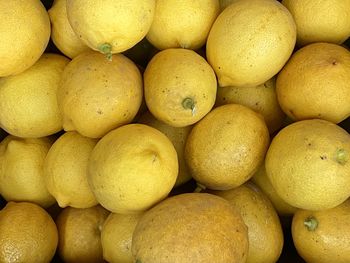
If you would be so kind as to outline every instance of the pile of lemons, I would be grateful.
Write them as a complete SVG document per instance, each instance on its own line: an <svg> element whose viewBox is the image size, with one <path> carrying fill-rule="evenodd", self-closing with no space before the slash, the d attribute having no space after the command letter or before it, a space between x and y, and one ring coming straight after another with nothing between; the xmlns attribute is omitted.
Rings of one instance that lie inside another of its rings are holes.
<svg viewBox="0 0 350 263"><path fill-rule="evenodd" d="M5 133L0 144L0 194L6 202L0 213L0 262L49 262L58 256L65 262L171 263L275 263L280 258L284 244L283 226L290 230L297 253L308 263L350 262L350 159L350 135L340 124L350 117L350 52L344 43L350 36L350 0L118 0L55 0L51 3L34 0L0 0L0 126Z"/></svg>

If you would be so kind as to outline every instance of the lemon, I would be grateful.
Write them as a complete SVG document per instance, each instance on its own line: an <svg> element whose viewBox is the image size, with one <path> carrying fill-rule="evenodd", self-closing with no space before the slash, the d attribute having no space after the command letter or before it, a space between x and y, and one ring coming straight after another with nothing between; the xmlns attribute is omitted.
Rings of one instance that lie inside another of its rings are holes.
<svg viewBox="0 0 350 263"><path fill-rule="evenodd" d="M149 31L147 34L147 39L158 49L178 48L197 49L203 46L205 43L211 27L220 11L218 0L195 0L191 1L183 0L157 0L156 3L155 13L153 21Z"/></svg>
<svg viewBox="0 0 350 263"><path fill-rule="evenodd" d="M27 138L33 138L44 137L56 133L62 129L62 119L57 102L57 93L61 79L62 73L69 60L61 55L51 54L46 53L31 67L18 75L6 77L0 79L0 126L9 133L15 136Z"/></svg>
<svg viewBox="0 0 350 263"><path fill-rule="evenodd" d="M210 263L242 263L246 262L248 250L248 237L247 228L239 212L230 206L229 202L222 198L208 193L187 193L171 197L161 202L149 210L145 212L138 222L134 231L132 239L132 253L134 262L150 263L161 262L191 263L195 262Z"/></svg>
<svg viewBox="0 0 350 263"><path fill-rule="evenodd" d="M320 210L332 208L344 202L350 195L350 160L350 135L340 127L328 121L316 119L299 121L289 125L280 131L273 139L267 153L265 161L266 173L273 187L281 198L289 204L295 207L308 210Z"/></svg>
<svg viewBox="0 0 350 263"><path fill-rule="evenodd" d="M149 30L154 16L155 4L155 0L120 0L116 2L113 0L67 0L67 11L69 23L78 37L87 45L94 50L99 51L105 54L111 59L110 54L122 52L132 47L143 39Z"/></svg>
<svg viewBox="0 0 350 263"><path fill-rule="evenodd" d="M65 55L72 59L81 53L90 49L89 47L84 44L74 32L70 25L67 17L66 4L66 0L54 0L52 7L48 11L51 23L51 38L56 47Z"/></svg>
<svg viewBox="0 0 350 263"><path fill-rule="evenodd" d="M44 164L44 177L47 188L51 195L55 197L60 207L70 206L76 208L86 208L94 206L98 204L96 199L89 186L87 178L87 170L89 157L98 140L85 137L75 132L66 132L56 140L50 149L46 157Z"/></svg>
<svg viewBox="0 0 350 263"><path fill-rule="evenodd" d="M56 223L58 231L59 239L57 251L60 257L64 262L71 263L78 263L82 262L87 263L98 263L103 261L102 252L101 237L100 237L103 224L109 214L109 212L100 206L95 206L93 207L84 209L80 209L69 207L63 209L56 219Z"/></svg>
<svg viewBox="0 0 350 263"><path fill-rule="evenodd" d="M316 42L327 42L341 44L350 36L350 0L329 0L325 1L315 0L310 0L306 1L300 0L283 0L282 4L287 7L293 16L297 27L297 44L301 46Z"/></svg>
<svg viewBox="0 0 350 263"><path fill-rule="evenodd" d="M224 191L212 191L212 193L228 200L232 207L238 210L242 216L244 222L248 228L248 232L249 248L246 263L272 263L277 262L281 254L283 246L284 240L281 224L278 216L272 204L265 194L255 185L249 182L236 188Z"/></svg>
<svg viewBox="0 0 350 263"><path fill-rule="evenodd" d="M150 112L147 112L138 119L138 123L145 124L157 129L165 134L170 140L173 144L177 152L178 159L179 165L179 170L177 179L174 187L184 184L192 178L190 174L189 170L184 157L184 151L187 138L193 126L179 127L173 127L162 122L156 119Z"/></svg>
<svg viewBox="0 0 350 263"><path fill-rule="evenodd" d="M345 263L350 262L350 249L348 245L350 234L350 229L347 223L350 219L350 201L349 199L334 208L318 211L298 210L293 217L292 226L292 235L294 243L299 255L308 263L326 263L330 262Z"/></svg>
<svg viewBox="0 0 350 263"><path fill-rule="evenodd" d="M58 235L56 226L53 220L45 210L39 206L32 203L24 202L9 202L0 212L0 262L49 263L53 257L55 253L58 241Z"/></svg>
<svg viewBox="0 0 350 263"><path fill-rule="evenodd" d="M83 53L76 57L68 64L63 73L61 85L57 98L59 107L63 116L63 127L65 131L76 131L84 136L94 138L100 138L112 129L132 121L138 111L141 104L143 92L142 87L142 77L136 65L130 60L122 54L113 55L113 60L109 61L105 59L104 55L94 51L89 51Z"/></svg>
<svg viewBox="0 0 350 263"><path fill-rule="evenodd" d="M103 252L103 258L107 261L111 263L133 263L132 252L131 254L132 236L135 228L138 221L142 215L142 213L133 214L127 215L111 213L106 220L103 226L101 234L101 240Z"/></svg>
<svg viewBox="0 0 350 263"><path fill-rule="evenodd" d="M270 133L271 134L280 129L282 125L285 118L285 115L280 106L278 102L276 93L275 88L276 79L272 78L263 84L257 86L247 87L219 87L217 93L216 106L232 103L240 104L248 107L259 113L263 116Z"/></svg>
<svg viewBox="0 0 350 263"><path fill-rule="evenodd" d="M215 71L218 78L219 85L222 87L231 86L257 86L267 81L279 72L291 55L295 45L296 39L296 26L292 16L288 10L282 4L275 0L239 0L228 6L217 18L212 27L208 36L206 53L208 61Z"/></svg>
<svg viewBox="0 0 350 263"><path fill-rule="evenodd" d="M263 161L269 144L269 133L262 116L245 106L237 104L228 104L216 108L209 113L199 122L194 126L187 139L185 150L185 159L190 169L191 174L198 183L210 189L217 190L227 190L239 186L250 179Z"/></svg>
<svg viewBox="0 0 350 263"><path fill-rule="evenodd" d="M144 88L146 104L151 113L158 119L171 126L178 127L184 127L196 123L208 113L214 105L216 96L217 87L217 83L214 71L205 59L192 50L182 49L166 49L156 54L149 63L146 68L144 75Z"/></svg>
<svg viewBox="0 0 350 263"><path fill-rule="evenodd" d="M35 203L44 207L48 207L55 203L55 199L47 190L45 184L43 167L45 158L52 144L51 140L45 137L37 139L24 139L8 135L0 144L0 194L8 201L26 201Z"/></svg>
<svg viewBox="0 0 350 263"><path fill-rule="evenodd" d="M41 56L44 52L49 41L50 35L50 21L45 8L41 1L37 0L13 0L9 1L0 1L0 18L1 16L0 29L1 38L0 45L0 56L1 60L0 67L0 77L3 77L18 74L31 67Z"/></svg>
<svg viewBox="0 0 350 263"><path fill-rule="evenodd" d="M141 124L128 124L113 130L100 139L91 154L88 169L88 179L96 198L100 204L110 211L116 213L134 213L146 210L166 197L174 185L178 174L178 161L176 151L170 140L161 132L149 126Z"/></svg>
<svg viewBox="0 0 350 263"><path fill-rule="evenodd" d="M278 75L276 83L276 91L278 99L282 109L291 119L296 120L310 119L314 118L323 119L336 123L338 123L350 116L350 103L349 105L350 93L349 85L350 79L350 51L343 47L336 44L328 43L312 43L296 51Z"/></svg>
<svg viewBox="0 0 350 263"><path fill-rule="evenodd" d="M290 216L294 214L298 209L290 205L283 200L276 192L267 176L265 167L264 163L263 163L256 172L251 179L251 181L259 187L269 199L280 216Z"/></svg>

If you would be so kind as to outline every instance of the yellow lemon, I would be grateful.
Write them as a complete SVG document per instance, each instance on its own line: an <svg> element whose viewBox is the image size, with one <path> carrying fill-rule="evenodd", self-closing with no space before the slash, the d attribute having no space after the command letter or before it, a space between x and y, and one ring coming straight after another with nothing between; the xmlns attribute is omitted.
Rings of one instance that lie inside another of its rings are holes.
<svg viewBox="0 0 350 263"><path fill-rule="evenodd" d="M147 112L138 119L138 123L145 124L157 129L165 134L170 140L173 144L177 152L178 159L179 165L179 170L177 180L174 186L178 186L187 182L192 178L190 174L189 170L184 157L184 151L187 138L193 126L179 127L173 127L158 120L149 112Z"/></svg>
<svg viewBox="0 0 350 263"><path fill-rule="evenodd" d="M194 0L190 1L184 0L157 0L156 5L154 19L146 38L158 49L179 48L197 49L204 45L211 27L220 11L218 0Z"/></svg>
<svg viewBox="0 0 350 263"><path fill-rule="evenodd" d="M190 169L191 174L198 183L210 189L217 190L227 190L239 186L250 179L263 161L269 144L269 133L266 125L261 115L257 113L245 106L237 104L228 104L216 108L209 113L198 123L194 126L187 139L185 150L185 159Z"/></svg>
<svg viewBox="0 0 350 263"><path fill-rule="evenodd" d="M132 239L132 253L134 262L150 263L161 262L191 263L195 262L210 263L242 263L246 262L248 250L248 237L247 228L239 212L230 205L229 202L222 198L208 193L187 193L171 197L161 202L149 210L145 212L139 220L134 231Z"/></svg>
<svg viewBox="0 0 350 263"><path fill-rule="evenodd" d="M251 181L257 185L266 195L272 203L280 216L289 216L294 214L298 209L290 205L283 200L276 192L267 176L265 167L264 163L263 163L256 172L251 179Z"/></svg>
<svg viewBox="0 0 350 263"><path fill-rule="evenodd" d="M251 183L246 183L236 188L224 191L212 191L210 192L227 200L231 205L233 207L239 211L244 221L248 228L249 249L246 263L272 263L277 262L281 254L284 242L284 239L281 224L278 216L271 202L257 186Z"/></svg>
<svg viewBox="0 0 350 263"><path fill-rule="evenodd" d="M62 129L62 119L57 102L57 94L63 71L69 60L62 56L54 54L44 54L33 66L18 75L6 77L0 79L0 125L4 130L13 135L26 138L35 138L47 136L56 133Z"/></svg>
<svg viewBox="0 0 350 263"><path fill-rule="evenodd" d="M175 183L178 173L178 161L176 151L172 143L164 134L152 127L141 124L129 124L118 128L105 135L96 145L91 154L88 169L88 179L96 198L102 206L114 213L133 213L145 210L149 208L166 197L173 187Z"/></svg>
<svg viewBox="0 0 350 263"><path fill-rule="evenodd" d="M350 135L340 127L328 121L316 119L299 121L289 125L281 130L273 139L267 153L265 161L266 173L273 187L281 198L289 204L298 208L310 210L319 210L328 209L336 206L345 201L350 195L350 159Z"/></svg>
<svg viewBox="0 0 350 263"><path fill-rule="evenodd" d="M350 80L350 51L343 47L336 44L326 43L312 43L296 51L278 75L276 83L276 91L279 103L284 112L293 120L311 119L313 118L324 119L336 123L338 123L350 116L350 90L349 86Z"/></svg>
<svg viewBox="0 0 350 263"><path fill-rule="evenodd" d="M142 77L136 65L130 60L122 54L113 55L113 61L106 60L102 54L92 51L88 51L83 53L76 57L68 64L63 73L61 85L58 95L58 104L63 116L63 127L65 131L76 131L86 137L97 138L101 137L111 130L124 124L131 122L137 113L141 104L143 92L142 87Z"/></svg>
<svg viewBox="0 0 350 263"><path fill-rule="evenodd" d="M109 59L111 54L124 51L132 47L144 38L149 30L154 16L155 4L155 0L120 0L116 2L112 0L67 0L67 11L69 23L79 38L91 48L106 54Z"/></svg>
<svg viewBox="0 0 350 263"><path fill-rule="evenodd" d="M55 253L58 241L58 235L56 226L53 220L45 210L39 206L32 203L24 202L9 202L0 212L0 262L49 263L52 259Z"/></svg>
<svg viewBox="0 0 350 263"><path fill-rule="evenodd" d="M329 0L325 1L315 0L310 0L306 1L300 0L283 0L282 4L287 7L293 16L297 27L297 44L302 46L314 42L327 42L341 44L350 36L350 0Z"/></svg>
<svg viewBox="0 0 350 263"><path fill-rule="evenodd" d="M35 203L44 207L48 207L55 203L55 199L48 191L45 184L43 167L46 156L52 144L51 140L45 137L37 139L25 139L19 138L9 135L0 144L0 193L7 201L26 201Z"/></svg>
<svg viewBox="0 0 350 263"><path fill-rule="evenodd" d="M88 184L87 175L88 160L93 149L98 140L85 137L75 132L67 132L58 138L51 147L46 157L44 164L44 177L47 188L51 195L55 197L60 207L70 206L76 208L86 208L94 206L98 203Z"/></svg>
<svg viewBox="0 0 350 263"><path fill-rule="evenodd" d="M298 210L294 215L291 228L293 240L298 253L307 263L327 263L331 262L344 263L350 262L350 248L348 245L350 241L350 228L348 223L350 219L350 198L343 203L333 208L319 211Z"/></svg>
<svg viewBox="0 0 350 263"><path fill-rule="evenodd" d="M217 74L219 83L221 87L232 86L257 86L267 81L280 71L291 55L295 45L296 39L296 27L292 16L288 10L282 4L275 0L239 0L228 6L217 18L212 27L208 36L206 53L209 62Z"/></svg>
<svg viewBox="0 0 350 263"><path fill-rule="evenodd" d="M103 258L110 263L133 263L132 252L131 254L132 236L135 228L139 220L142 215L142 213L133 214L127 215L111 213L106 220L102 228L101 236L101 240L103 252Z"/></svg>
<svg viewBox="0 0 350 263"><path fill-rule="evenodd" d="M109 212L100 206L94 206L94 207L83 209L68 207L61 211L56 220L59 238L58 246L57 250L60 257L65 263L98 263L103 262L101 239L101 229L109 213Z"/></svg>
<svg viewBox="0 0 350 263"><path fill-rule="evenodd" d="M66 8L66 0L54 0L52 7L48 11L51 23L51 38L56 47L64 54L70 58L74 58L81 53L90 49L90 48L83 43L75 33L71 27L68 20Z"/></svg>
<svg viewBox="0 0 350 263"><path fill-rule="evenodd" d="M38 60L45 50L50 38L50 21L45 8L41 1L37 0L13 0L9 1L0 1L0 15L1 19L0 26L0 33L1 37L0 46L0 56L1 60L0 67L0 77L18 74L29 68Z"/></svg>
<svg viewBox="0 0 350 263"><path fill-rule="evenodd" d="M208 113L214 105L216 96L217 87L217 83L214 71L206 61L206 60L192 50L179 49L166 49L156 54L149 63L146 68L144 75L144 88L146 104L151 113L158 119L163 122L175 127L184 127L196 123Z"/></svg>
<svg viewBox="0 0 350 263"><path fill-rule="evenodd" d="M257 86L247 87L219 87L218 89L216 103L217 106L232 103L240 104L248 107L261 114L264 118L267 126L271 134L280 129L282 125L285 118L285 115L280 106L278 102L276 93L275 88L276 79L272 78L263 84Z"/></svg>

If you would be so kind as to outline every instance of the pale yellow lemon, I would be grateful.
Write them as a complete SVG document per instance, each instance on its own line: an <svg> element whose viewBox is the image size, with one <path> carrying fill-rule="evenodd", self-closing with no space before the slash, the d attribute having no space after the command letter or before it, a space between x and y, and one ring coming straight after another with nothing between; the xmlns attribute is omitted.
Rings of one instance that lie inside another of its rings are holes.
<svg viewBox="0 0 350 263"><path fill-rule="evenodd" d="M50 21L44 6L40 0L13 0L9 1L0 1L0 15L1 19L0 26L0 33L1 37L0 46L0 56L1 60L0 67L0 77L18 74L32 66L40 57L44 52L49 41L50 35Z"/></svg>
<svg viewBox="0 0 350 263"><path fill-rule="evenodd" d="M349 86L350 80L350 51L346 48L336 44L328 43L312 43L300 49L292 55L289 61L279 73L276 82L276 91L279 103L282 109L291 119L295 120L310 119L315 118L324 119L336 123L338 123L350 116L350 90Z"/></svg>
<svg viewBox="0 0 350 263"><path fill-rule="evenodd" d="M275 88L276 79L272 78L263 84L257 86L247 87L219 87L217 92L216 105L222 105L232 103L240 104L248 107L254 110L259 113L263 116L271 134L280 129L282 125L285 118L285 115L280 106L278 102L276 93Z"/></svg>
<svg viewBox="0 0 350 263"><path fill-rule="evenodd" d="M45 137L37 139L24 139L8 135L0 144L0 194L8 201L26 201L35 203L44 207L48 207L55 203L55 199L48 191L45 184L43 167L46 156L52 144L51 140Z"/></svg>
<svg viewBox="0 0 350 263"><path fill-rule="evenodd" d="M320 210L332 208L345 201L350 195L350 135L343 129L335 124L324 120L316 119L295 122L282 129L273 139L268 150L265 161L266 173L273 187L281 198L289 204L295 207L308 210Z"/></svg>
<svg viewBox="0 0 350 263"><path fill-rule="evenodd" d="M117 127L128 123L132 121L138 111L141 104L143 91L142 88L142 77L138 68L130 59L121 54L115 54L112 61L105 59L104 55L94 51L89 51L81 54L73 59L67 66L63 73L62 78L61 86L58 93L58 104L63 116L63 127L65 131L76 131L86 137L97 138L101 137L111 130Z"/></svg>
<svg viewBox="0 0 350 263"><path fill-rule="evenodd" d="M33 66L18 75L6 77L0 79L0 125L4 130L13 135L26 138L35 138L47 136L56 133L62 129L62 119L57 102L57 95L63 71L69 60L63 56L55 54L45 53Z"/></svg>
<svg viewBox="0 0 350 263"><path fill-rule="evenodd" d="M51 23L51 38L56 47L64 54L70 58L74 58L81 53L90 49L87 45L84 44L74 32L70 25L67 17L66 4L66 0L54 0L52 7L48 11Z"/></svg>
<svg viewBox="0 0 350 263"><path fill-rule="evenodd" d="M192 177L199 183L210 189L217 190L226 190L237 187L250 179L264 160L265 154L269 144L269 133L262 116L245 106L237 104L228 104L216 108L209 113L199 122L194 126L187 139L185 150L185 159L189 167Z"/></svg>
<svg viewBox="0 0 350 263"><path fill-rule="evenodd" d="M70 206L76 208L86 208L94 206L98 203L88 184L87 175L87 169L90 155L98 140L85 137L76 132L66 132L56 140L50 149L45 159L44 166L44 177L46 186L51 195L54 196L60 207Z"/></svg>
<svg viewBox="0 0 350 263"><path fill-rule="evenodd" d="M67 11L69 23L78 37L91 48L106 54L110 58L111 54L124 51L132 47L144 38L149 30L154 17L155 5L155 0L121 0L117 1L111 0L67 0Z"/></svg>
<svg viewBox="0 0 350 263"><path fill-rule="evenodd" d="M282 4L287 7L293 16L294 19L297 26L297 44L301 46L311 43L318 42L327 42L341 44L350 36L350 0L310 0L306 1L302 0L283 0Z"/></svg>
<svg viewBox="0 0 350 263"><path fill-rule="evenodd" d="M121 214L111 213L108 217L103 225L101 235L101 240L103 252L103 258L110 263L133 263L132 252L131 254L132 236L135 228L139 220L143 213L131 214L127 214L125 215Z"/></svg>
<svg viewBox="0 0 350 263"><path fill-rule="evenodd" d="M194 51L185 49L176 48L164 50L156 54L148 64L144 74L144 88L146 104L151 113L158 119L174 127L184 127L196 123L208 113L214 105L216 96L217 87L217 83L214 71L204 58L199 55Z"/></svg>
<svg viewBox="0 0 350 263"><path fill-rule="evenodd" d="M49 263L54 256L58 241L58 235L56 226L50 215L41 207L35 204L27 202L9 202L0 212L0 262L15 262L36 263L40 262L45 263Z"/></svg>
<svg viewBox="0 0 350 263"><path fill-rule="evenodd" d="M170 139L174 146L177 152L178 159L179 165L179 169L178 176L176 181L175 186L178 186L187 182L192 178L184 157L184 150L187 138L193 126L177 127L173 127L158 120L149 112L145 112L138 120L138 124L139 123L145 124L157 129L162 132Z"/></svg>
<svg viewBox="0 0 350 263"><path fill-rule="evenodd" d="M170 140L163 133L152 127L142 124L128 124L111 131L102 138L100 140L92 151L88 167L88 179L94 194L99 203L111 212L120 213L134 213L146 210L166 197L173 187L175 183L178 173L178 162L176 150Z"/></svg>
<svg viewBox="0 0 350 263"><path fill-rule="evenodd" d="M157 0L156 3L155 13L153 21L149 31L147 34L147 38L153 45L159 49L176 48L198 49L205 44L209 32L212 25L220 11L219 4L219 0L194 0L190 1L184 0Z"/></svg>
<svg viewBox="0 0 350 263"><path fill-rule="evenodd" d="M57 251L62 260L67 263L98 263L103 262L101 239L101 231L104 223L109 214L108 211L100 206L96 206L84 209L80 209L69 207L67 207L61 211L56 220L56 223L58 231L59 239Z"/></svg>
<svg viewBox="0 0 350 263"><path fill-rule="evenodd" d="M223 10L214 23L209 33L206 48L206 53L208 61L216 72L220 86L224 87L229 86L257 86L267 81L279 72L291 55L295 45L296 39L296 27L293 18L288 9L276 0L240 0L233 3Z"/></svg>

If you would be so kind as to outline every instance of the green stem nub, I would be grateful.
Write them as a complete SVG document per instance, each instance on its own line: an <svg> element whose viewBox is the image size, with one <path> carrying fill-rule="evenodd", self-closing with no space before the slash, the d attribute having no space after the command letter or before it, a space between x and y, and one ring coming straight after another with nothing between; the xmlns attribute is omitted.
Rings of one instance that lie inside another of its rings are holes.
<svg viewBox="0 0 350 263"><path fill-rule="evenodd" d="M336 151L336 155L335 158L338 163L342 165L345 165L349 158L348 152L344 149L339 149Z"/></svg>
<svg viewBox="0 0 350 263"><path fill-rule="evenodd" d="M112 48L111 44L107 43L103 43L105 44L101 44L98 48L98 49L101 53L105 54L108 60L111 61L112 61Z"/></svg>
<svg viewBox="0 0 350 263"><path fill-rule="evenodd" d="M184 109L190 109L192 111L192 115L194 115L196 110L195 103L193 99L188 97L186 98L182 101L182 105Z"/></svg>
<svg viewBox="0 0 350 263"><path fill-rule="evenodd" d="M314 231L318 227L318 223L317 219L312 216L307 218L306 218L304 222L304 226L310 231Z"/></svg>
<svg viewBox="0 0 350 263"><path fill-rule="evenodd" d="M203 185L199 183L197 183L197 185L194 191L192 192L197 193L199 193L206 189L207 188Z"/></svg>

